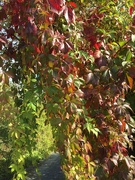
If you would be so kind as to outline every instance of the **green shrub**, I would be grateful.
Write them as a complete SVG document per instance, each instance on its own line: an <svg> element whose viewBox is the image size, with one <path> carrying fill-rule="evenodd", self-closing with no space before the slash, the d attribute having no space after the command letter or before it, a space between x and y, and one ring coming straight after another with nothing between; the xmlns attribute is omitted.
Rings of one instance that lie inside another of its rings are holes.
<svg viewBox="0 0 135 180"><path fill-rule="evenodd" d="M17 116L19 112L19 109L15 106L13 95L10 87L4 86L3 86L0 93L0 103L1 101L0 108L0 115L1 113L0 120L0 180L8 180L12 179L13 175L11 172L9 167L12 161L11 158L11 153L15 151L15 147L17 152L17 147L12 146L12 143L9 134L10 133L14 132L17 127L18 122L17 121ZM45 112L43 112L40 117L37 121L37 125L35 141L36 143L34 148L33 148L31 152L25 154L25 165L24 163L25 168L35 165L41 160L48 157L48 156L55 148L54 142L52 134L52 130L50 124L45 125L46 120L46 116Z"/></svg>
<svg viewBox="0 0 135 180"><path fill-rule="evenodd" d="M32 165L36 166L39 161L46 158L55 150L55 146L54 141L52 134L52 130L50 124L49 124L45 126L43 122L41 127L39 124L39 127L37 129L37 133L36 140L37 142L35 147L31 153L32 154L27 154L26 157L26 162L25 167L27 168Z"/></svg>

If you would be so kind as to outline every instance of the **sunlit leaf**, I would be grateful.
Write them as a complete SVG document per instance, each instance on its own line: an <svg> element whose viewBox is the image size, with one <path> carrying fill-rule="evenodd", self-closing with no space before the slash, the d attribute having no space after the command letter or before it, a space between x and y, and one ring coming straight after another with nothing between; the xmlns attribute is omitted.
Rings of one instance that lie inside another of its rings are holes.
<svg viewBox="0 0 135 180"><path fill-rule="evenodd" d="M110 159L116 166L118 166L118 162L119 156L120 155L116 154L111 158Z"/></svg>
<svg viewBox="0 0 135 180"><path fill-rule="evenodd" d="M4 44L8 43L8 41L4 36L0 36L0 42Z"/></svg>
<svg viewBox="0 0 135 180"><path fill-rule="evenodd" d="M131 37L132 42L135 42L135 34L132 34Z"/></svg>
<svg viewBox="0 0 135 180"><path fill-rule="evenodd" d="M72 23L76 22L75 21L75 14L73 9L69 7L66 7L64 11L64 15L66 20L69 24Z"/></svg>
<svg viewBox="0 0 135 180"><path fill-rule="evenodd" d="M121 47L127 42L125 41L120 41L119 44Z"/></svg>
<svg viewBox="0 0 135 180"><path fill-rule="evenodd" d="M93 128L92 127L91 132L97 137L99 133L100 132L98 128Z"/></svg>
<svg viewBox="0 0 135 180"><path fill-rule="evenodd" d="M65 0L48 0L48 2L50 6L51 11L59 15L63 12L65 3Z"/></svg>
<svg viewBox="0 0 135 180"><path fill-rule="evenodd" d="M66 148L66 153L67 157L71 160L71 153L69 147Z"/></svg>
<svg viewBox="0 0 135 180"><path fill-rule="evenodd" d="M76 133L78 135L82 134L82 130L79 128L77 128Z"/></svg>
<svg viewBox="0 0 135 180"><path fill-rule="evenodd" d="M74 80L74 85L79 89L81 85L85 84L84 83L84 80L81 78L77 79Z"/></svg>

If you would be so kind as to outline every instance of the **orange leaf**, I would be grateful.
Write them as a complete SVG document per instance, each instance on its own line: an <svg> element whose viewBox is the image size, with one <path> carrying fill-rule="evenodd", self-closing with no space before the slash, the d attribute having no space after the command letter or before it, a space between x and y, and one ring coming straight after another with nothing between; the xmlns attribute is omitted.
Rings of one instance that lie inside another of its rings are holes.
<svg viewBox="0 0 135 180"><path fill-rule="evenodd" d="M125 131L126 124L124 120L122 120L120 127L120 131L123 132Z"/></svg>
<svg viewBox="0 0 135 180"><path fill-rule="evenodd" d="M132 89L133 87L133 78L131 77L127 74L126 74L130 88Z"/></svg>

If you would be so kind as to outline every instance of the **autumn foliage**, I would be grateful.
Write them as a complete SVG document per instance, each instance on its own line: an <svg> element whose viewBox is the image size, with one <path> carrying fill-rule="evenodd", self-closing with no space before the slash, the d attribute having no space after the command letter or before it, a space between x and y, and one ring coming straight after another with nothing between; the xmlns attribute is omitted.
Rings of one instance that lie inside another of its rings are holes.
<svg viewBox="0 0 135 180"><path fill-rule="evenodd" d="M135 56L134 46L135 44L135 8L132 1L125 2L117 0L108 2L104 1L89 1L77 0L73 1L57 0L12 0L1 3L0 16L1 25L0 28L0 64L2 64L2 83L9 84L8 77L11 77L13 81L21 86L21 91L15 92L17 106L20 108L22 122L18 125L21 130L19 138L15 136L14 148L18 143L18 149L22 148L24 142L26 142L29 137L29 141L25 148L26 150L30 147L34 147L34 132L40 115L36 112L45 110L47 117L46 123L51 123L57 148L61 155L62 159L62 167L66 175L67 179L128 179L133 179L135 175L134 162L128 154L127 147L132 147L130 136L134 127L134 120L131 116L133 110L125 99L129 92L134 92L135 66L134 60ZM13 161L11 168L15 173L14 178L25 179L25 173L24 169L25 157L23 157L23 163L19 170L15 167L19 165L13 151ZM24 113L31 113L30 117ZM36 96L36 100L32 99ZM17 95L19 92L19 99Z"/></svg>

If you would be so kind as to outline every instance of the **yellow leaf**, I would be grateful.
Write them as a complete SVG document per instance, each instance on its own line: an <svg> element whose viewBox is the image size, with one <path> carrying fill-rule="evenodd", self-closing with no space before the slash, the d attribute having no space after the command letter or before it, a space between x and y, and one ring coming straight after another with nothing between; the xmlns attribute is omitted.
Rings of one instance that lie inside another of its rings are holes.
<svg viewBox="0 0 135 180"><path fill-rule="evenodd" d="M44 29L45 30L48 28L49 24L50 23L45 22L47 23L45 23L40 26L40 30Z"/></svg>
<svg viewBox="0 0 135 180"><path fill-rule="evenodd" d="M50 68L53 68L54 64L52 61L49 61L48 64Z"/></svg>
<svg viewBox="0 0 135 180"><path fill-rule="evenodd" d="M67 93L65 97L67 100L70 100L70 97Z"/></svg>
<svg viewBox="0 0 135 180"><path fill-rule="evenodd" d="M68 88L68 92L71 93L73 92L73 90L71 86L69 87Z"/></svg>
<svg viewBox="0 0 135 180"><path fill-rule="evenodd" d="M82 134L82 130L79 128L77 128L76 133L77 135L81 135Z"/></svg>
<svg viewBox="0 0 135 180"><path fill-rule="evenodd" d="M10 122L8 126L11 127L14 125L11 123Z"/></svg>
<svg viewBox="0 0 135 180"><path fill-rule="evenodd" d="M17 132L15 132L15 136L18 140L19 137L19 133Z"/></svg>
<svg viewBox="0 0 135 180"><path fill-rule="evenodd" d="M70 161L71 159L71 153L69 147L67 147L66 152L66 154L69 159Z"/></svg>

